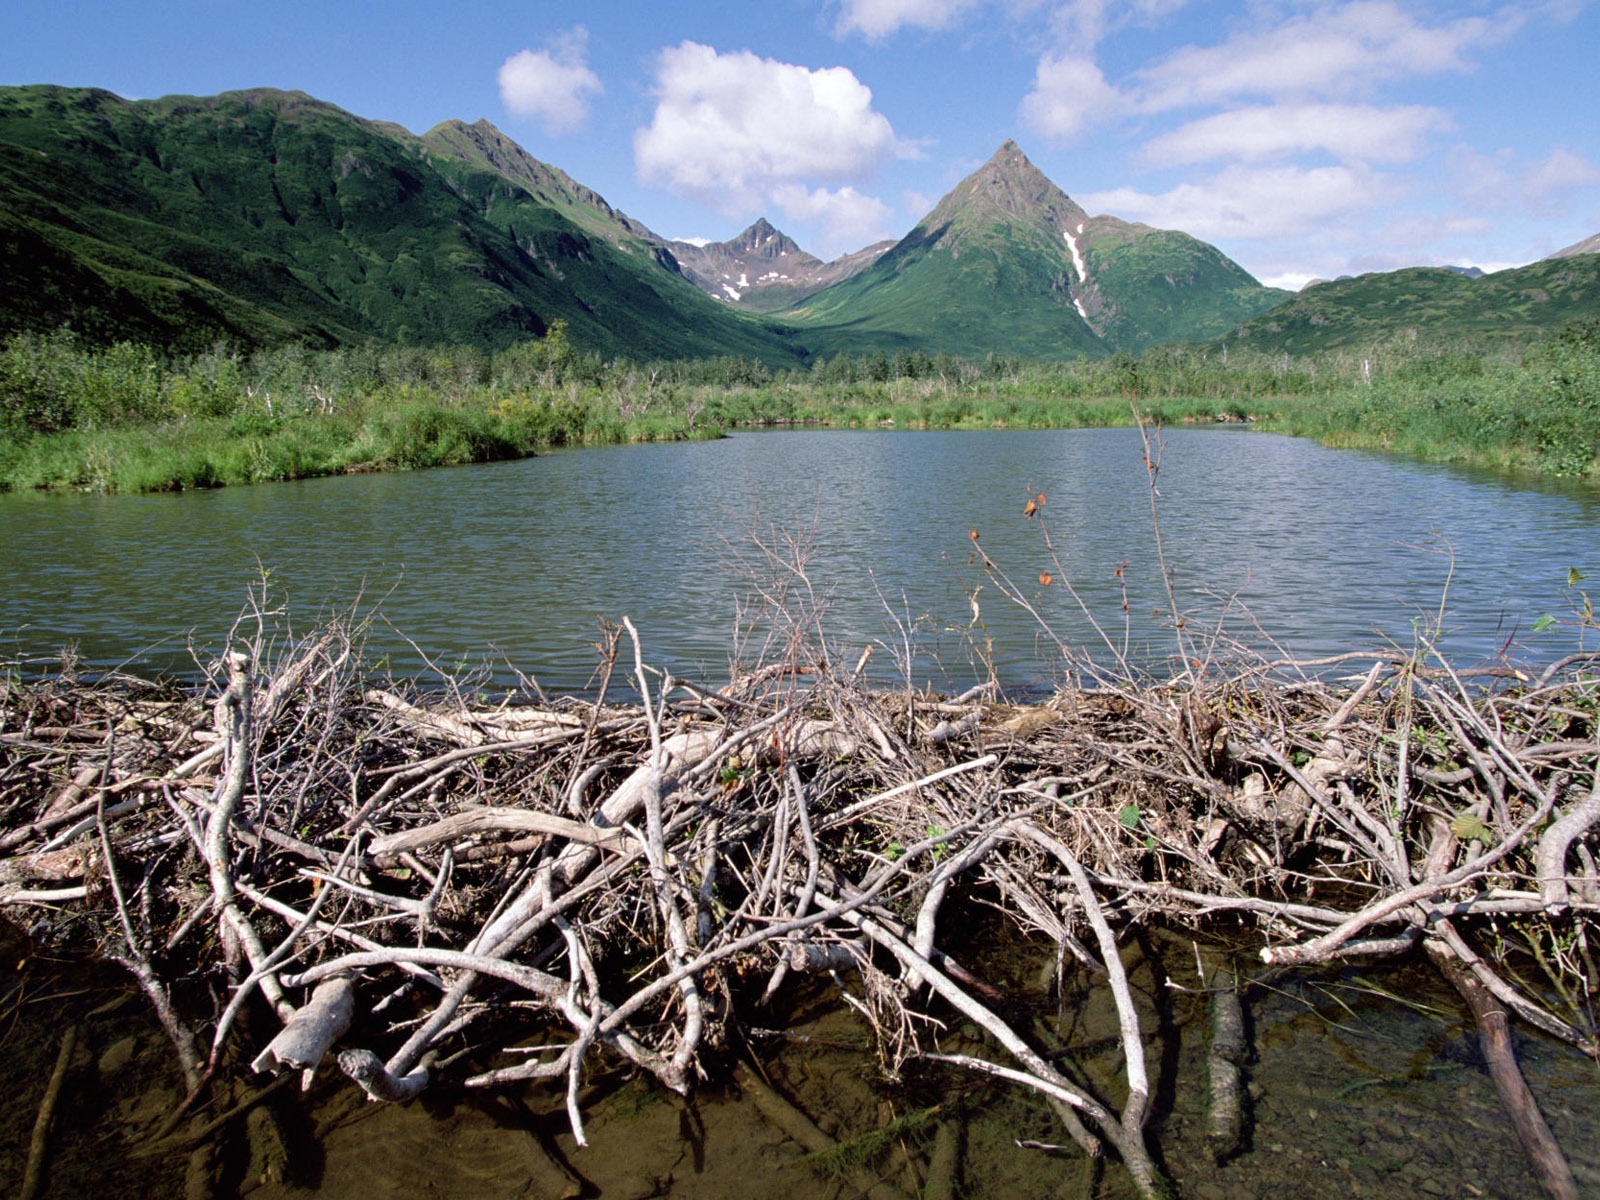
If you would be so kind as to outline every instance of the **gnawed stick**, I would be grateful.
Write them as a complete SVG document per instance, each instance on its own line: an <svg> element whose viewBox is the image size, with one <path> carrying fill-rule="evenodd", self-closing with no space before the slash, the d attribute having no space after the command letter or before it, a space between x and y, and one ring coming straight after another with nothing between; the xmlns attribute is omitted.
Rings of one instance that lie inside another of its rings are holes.
<svg viewBox="0 0 1600 1200"><path fill-rule="evenodd" d="M70 1025L63 1037L57 1059L40 1105L32 1133L22 1186L18 1200L35 1200L41 1189L49 1133L67 1069L76 1046L78 1028Z"/></svg>
<svg viewBox="0 0 1600 1200"><path fill-rule="evenodd" d="M270 1071L275 1074L285 1065L302 1071L303 1089L309 1089L314 1070L330 1046L348 1030L354 1013L355 992L349 979L341 976L324 981L313 992L308 1002L297 1010L251 1065L256 1072Z"/></svg>
<svg viewBox="0 0 1600 1200"><path fill-rule="evenodd" d="M1444 940L1429 938L1425 944L1431 959L1468 1004L1478 1028L1480 1044L1501 1098L1535 1173L1553 1200L1577 1200L1579 1193L1571 1167L1544 1118L1516 1060L1506 1011Z"/></svg>
<svg viewBox="0 0 1600 1200"><path fill-rule="evenodd" d="M1246 1053L1244 1018L1234 973L1230 966L1222 966L1212 972L1207 983L1208 990L1210 1038L1207 1057L1209 1096L1206 1136L1214 1158L1220 1163L1238 1150L1243 1133L1244 1099L1242 1068Z"/></svg>

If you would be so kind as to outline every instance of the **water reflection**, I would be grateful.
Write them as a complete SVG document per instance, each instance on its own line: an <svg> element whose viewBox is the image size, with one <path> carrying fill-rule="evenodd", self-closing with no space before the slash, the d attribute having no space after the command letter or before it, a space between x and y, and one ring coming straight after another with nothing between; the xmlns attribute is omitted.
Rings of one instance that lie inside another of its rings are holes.
<svg viewBox="0 0 1600 1200"><path fill-rule="evenodd" d="M779 547L798 530L815 544L809 576L829 596L828 629L843 647L899 638L891 608L918 638L913 682L956 687L978 672L989 645L1001 677L1011 684L1048 682L1056 669L1054 647L984 573L968 533L1071 646L1095 645L1099 637L1060 584L1070 581L1114 644L1157 662L1172 649L1140 438L1135 430L965 433L807 432L741 434L713 443L603 448L460 470L354 477L146 498L0 496L6 570L0 578L0 630L16 649L39 654L72 642L95 668L132 660L142 669L192 669L188 642L214 653L264 570L301 627L327 612L382 597L371 646L401 672L478 662L490 650L552 691L582 689L592 673L599 618L633 617L654 662L696 678L725 676L740 585L728 557L755 532ZM1224 428L1169 430L1159 457L1160 542L1182 606L1208 625L1232 600L1225 630L1260 648L1275 640L1303 656L1413 639L1412 621L1444 618L1444 648L1467 659L1500 652L1546 658L1573 648L1571 632L1530 633L1540 614L1569 612L1566 572L1574 566L1600 577L1600 499L1593 490L1546 481L1529 485L1374 455L1329 451L1305 441ZM1030 487L1046 495L1041 521L1022 518Z"/></svg>

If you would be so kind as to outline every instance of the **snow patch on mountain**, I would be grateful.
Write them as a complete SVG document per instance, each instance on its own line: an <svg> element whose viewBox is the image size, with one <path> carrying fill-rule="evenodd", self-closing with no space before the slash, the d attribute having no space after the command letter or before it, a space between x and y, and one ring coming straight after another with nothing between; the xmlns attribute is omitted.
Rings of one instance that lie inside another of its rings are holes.
<svg viewBox="0 0 1600 1200"><path fill-rule="evenodd" d="M1063 229L1062 234L1067 243L1078 278L1080 286L1087 283L1087 277L1085 263L1079 245L1072 231ZM1080 316L1087 322L1088 316L1084 304L1078 296L1074 294L1074 304ZM1077 233L1081 236L1084 226L1081 222L1077 228Z"/></svg>

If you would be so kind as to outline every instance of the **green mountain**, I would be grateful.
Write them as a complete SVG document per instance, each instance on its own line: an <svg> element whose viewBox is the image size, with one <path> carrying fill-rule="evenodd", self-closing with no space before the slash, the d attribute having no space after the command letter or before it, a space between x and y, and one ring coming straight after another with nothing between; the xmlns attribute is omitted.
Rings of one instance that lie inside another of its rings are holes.
<svg viewBox="0 0 1600 1200"><path fill-rule="evenodd" d="M1447 268L1412 268L1311 284L1279 308L1247 322L1223 340L1226 345L1297 354L1378 343L1398 337L1437 340L1457 338L1519 340L1552 332L1575 318L1600 313L1600 254L1589 253L1567 257L1552 257L1526 266L1473 278Z"/></svg>
<svg viewBox="0 0 1600 1200"><path fill-rule="evenodd" d="M1143 348L1163 341L1212 338L1285 300L1291 293L1264 287L1216 249L1185 234L1088 214L1040 171L1008 140L988 163L961 182L907 236L865 270L784 312L810 349L830 353L894 346L974 356L995 353L1032 357L1067 358Z"/></svg>
<svg viewBox="0 0 1600 1200"><path fill-rule="evenodd" d="M284 342L506 345L565 321L575 344L602 355L642 359L741 355L778 365L803 361L809 351L917 348L966 356L1078 357L1175 339L1216 337L1279 299L1212 248L1183 234L1087 215L1008 143L900 242L823 265L762 221L731 242L698 247L666 241L554 167L541 163L487 122L447 121L419 137L395 125L363 119L303 94L266 89L132 102L100 90L38 86L0 90L0 334L68 325L92 340L132 339L193 350L226 338L248 345ZM760 313L803 296L802 304L770 319Z"/></svg>
<svg viewBox="0 0 1600 1200"><path fill-rule="evenodd" d="M777 328L721 307L661 262L642 235L613 235L592 195L552 168L544 168L487 125L446 124L419 139L398 126L365 120L300 93L263 90L130 102L98 89L0 88L0 268L8 283L0 297L0 333L68 324L92 339L130 338L194 349L224 336L252 345L299 339L325 345L364 340L419 344L460 343L497 346L543 333L555 320L566 320L575 343L595 353L643 358L736 354L796 362L795 347Z"/></svg>

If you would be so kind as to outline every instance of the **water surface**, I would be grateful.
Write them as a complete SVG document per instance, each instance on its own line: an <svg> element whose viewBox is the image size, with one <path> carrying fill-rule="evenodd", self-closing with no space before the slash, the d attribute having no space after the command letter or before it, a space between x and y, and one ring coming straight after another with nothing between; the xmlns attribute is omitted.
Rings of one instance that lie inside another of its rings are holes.
<svg viewBox="0 0 1600 1200"><path fill-rule="evenodd" d="M46 654L71 643L88 666L192 671L195 654L215 654L261 578L299 626L360 602L382 613L368 646L402 673L479 664L490 655L502 680L524 671L552 692L584 689L593 672L600 619L632 617L652 662L692 678L725 678L744 586L738 560L782 579L792 542L809 544L808 580L826 601L825 627L844 656L873 643L880 679L904 672L892 649L913 643L912 682L948 688L983 676L988 658L1008 685L1045 685L1059 673L1059 648L982 568L986 556L1067 645L1113 656L1062 584L1070 581L1115 648L1157 665L1174 653L1139 432L1127 430L742 433L716 442L599 448L479 467L147 496L1 496L0 652ZM1442 621L1441 645L1455 657L1552 656L1574 647L1571 630L1531 633L1541 614L1570 615L1569 567L1600 577L1600 494L1576 486L1534 485L1232 428L1184 428L1166 432L1156 479L1162 549L1191 633L1215 625L1260 649L1277 644L1305 657L1414 639L1416 628ZM1036 521L1023 518L1032 492L1047 497Z"/></svg>

